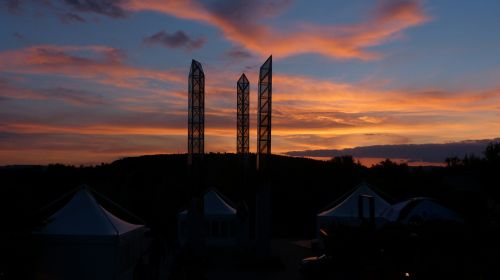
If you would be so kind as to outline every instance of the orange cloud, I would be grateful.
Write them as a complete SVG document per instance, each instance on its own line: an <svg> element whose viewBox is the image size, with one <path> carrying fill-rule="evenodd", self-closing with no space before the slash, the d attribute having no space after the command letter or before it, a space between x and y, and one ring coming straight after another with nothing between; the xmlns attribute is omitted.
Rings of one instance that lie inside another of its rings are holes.
<svg viewBox="0 0 500 280"><path fill-rule="evenodd" d="M323 112L340 111L346 113L381 112L399 111L414 112L429 112L434 111L438 112L442 110L457 112L465 112L475 110L495 110L500 99L500 88L495 88L483 91L446 91L438 89L379 89L375 86L370 86L336 82L303 76L277 75L273 78L275 86L273 101L287 106L296 110L300 109L305 110L310 109L316 112Z"/></svg>
<svg viewBox="0 0 500 280"><path fill-rule="evenodd" d="M7 81L0 78L0 97L12 99L20 99L43 100L61 100L74 105L86 105L90 106L103 105L109 105L107 100L100 96L88 91L82 90L76 90L62 87L58 87L40 90L35 90L18 87L11 84Z"/></svg>
<svg viewBox="0 0 500 280"><path fill-rule="evenodd" d="M329 57L340 59L360 59L364 60L378 58L379 54L366 49L370 47L376 46L396 37L405 29L426 23L431 18L424 12L421 2L417 0L403 1L385 1L381 2L374 13L364 22L348 25L338 26L303 24L294 26L293 31L274 28L259 21L264 17L269 17L279 12L281 6L286 7L289 1L253 2L249 4L240 1L216 2L209 4L203 4L197 1L131 0L124 5L126 9L134 11L155 11L171 15L179 18L198 21L215 26L220 29L227 39L263 56L274 53L281 57L307 53L317 53Z"/></svg>
<svg viewBox="0 0 500 280"><path fill-rule="evenodd" d="M171 71L158 71L135 67L125 64L125 55L119 50L114 48L103 46L66 46L40 45L21 49L5 51L0 53L0 71L5 72L25 74L47 74L60 75L75 78L92 80L104 84L135 89L139 88L146 89L146 79L171 82L180 83L185 81L185 75Z"/></svg>
<svg viewBox="0 0 500 280"><path fill-rule="evenodd" d="M467 130L466 126L473 124L482 127L496 119L497 105L500 100L500 88L487 91L445 91L437 89L412 90L404 89L379 89L375 86L344 83L304 76L284 75L274 75L273 116L273 134L278 135L315 134L319 135L369 133L412 133L412 130L424 131L431 125L442 129ZM100 125L97 118L93 118L88 125L95 125L86 128L80 123L70 124L84 130L89 129L90 133L117 133L121 130L128 131L127 127L138 127L134 133L156 134L169 133L181 134L185 123L186 98L185 92L179 89L168 90L158 89L154 95L130 95L110 96L106 102L108 109L113 109L120 113L112 114L98 114L94 111L83 114L99 116L101 120L110 121L110 126L115 126L115 130L107 126L103 129L94 130ZM10 65L13 72L44 73L38 64L50 64L50 73L71 76L100 81L102 75L95 75L86 70L87 65L99 65L100 61L108 59L112 63L114 56L88 59L82 56L76 56L50 59L45 56L34 56L31 60L25 48L18 51L11 51L10 54L22 54L21 59L14 64L8 61L8 55L0 52L0 57L6 58L0 65ZM232 136L235 125L235 88L215 81L218 77L212 77L207 83L206 125L208 133ZM89 92L56 91L52 92L21 89L2 90L2 96L38 99L63 99L72 104L83 102L90 104L99 104L103 99L97 99ZM214 75L226 78L232 74L222 71L215 71ZM100 47L92 50L106 53L112 48ZM136 69L134 73L151 71L158 75L162 75L152 70ZM127 67L124 63L118 62L116 68ZM186 82L184 77L178 83L181 88ZM82 49L66 47L65 52ZM251 102L251 109L254 113L256 102ZM78 65L83 65L81 74L77 72ZM151 90L147 84L139 90ZM165 128L180 129L174 132ZM468 121L457 121L466 117ZM253 97L256 89L252 87Z"/></svg>
<svg viewBox="0 0 500 280"><path fill-rule="evenodd" d="M114 80L131 86L132 94L106 95L103 100L90 89L76 92L62 88L50 89L29 89L14 85L28 84L29 76L15 76L9 83L0 79L0 137L7 133L29 135L33 141L39 138L40 149L25 151L24 158L31 152L35 155L41 154L44 147L50 147L51 151L68 149L65 143L56 141L58 137L76 137L70 154L81 154L81 159L100 158L95 149L82 148L77 152L79 143L83 148L94 137L104 137L127 141L128 145L113 151L113 141L102 141L103 159L145 153L186 152L186 75L134 67L126 64L123 55L111 48L101 46L79 47L38 46L0 53L0 71L21 74L49 74L93 81L114 87L117 92L122 92L123 84L108 82ZM362 84L339 82L305 76L276 74L273 78L273 153L282 153L292 150L343 148L353 147L358 145L443 142L483 138L496 138L500 129L498 106L500 100L500 87L482 91L462 90L456 91L425 87L419 89L387 88L387 84ZM206 151L231 152L235 150L235 84L228 85L225 81L234 74L221 69L211 69L206 88ZM128 82L146 77L155 81L167 80L175 84L174 88L162 89L147 83L139 84ZM16 148L16 141L9 146L3 140L3 148L0 152L1 159L16 157L9 151ZM251 84L251 113L255 117L257 85ZM255 146L255 118L251 117L251 151ZM148 141L144 138L157 139L168 136L172 137L162 146L159 141ZM35 106L42 101L47 105L61 100L68 104L53 106ZM141 138L136 149L130 137ZM256 81L255 73L249 75L250 81ZM37 101L22 103L22 98ZM136 94L145 91L152 94ZM82 104L92 105L86 106L73 107ZM47 139L46 134L54 135Z"/></svg>

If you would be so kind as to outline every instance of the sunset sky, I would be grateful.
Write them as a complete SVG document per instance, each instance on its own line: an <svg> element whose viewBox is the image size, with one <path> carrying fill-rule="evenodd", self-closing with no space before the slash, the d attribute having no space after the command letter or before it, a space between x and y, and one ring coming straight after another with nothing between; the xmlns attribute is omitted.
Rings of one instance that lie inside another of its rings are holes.
<svg viewBox="0 0 500 280"><path fill-rule="evenodd" d="M272 152L280 154L290 151L351 148L360 146L441 143L478 139L492 139L500 136L500 1L441 0L437 1L357 0L320 1L278 0L270 1L196 0L0 0L0 165L61 163L84 164L107 162L126 156L166 153L185 153L187 149L187 79L191 58L203 63L206 79L205 152L234 152L236 148L236 82L243 71L251 82L251 151L255 152L256 133L255 126L258 69L268 56L273 54L273 105Z"/></svg>

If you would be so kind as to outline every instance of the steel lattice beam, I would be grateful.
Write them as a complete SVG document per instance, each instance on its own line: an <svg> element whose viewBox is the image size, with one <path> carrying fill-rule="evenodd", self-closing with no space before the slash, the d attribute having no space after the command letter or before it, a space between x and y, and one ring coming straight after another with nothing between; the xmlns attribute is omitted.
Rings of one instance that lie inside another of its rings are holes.
<svg viewBox="0 0 500 280"><path fill-rule="evenodd" d="M204 154L204 112L205 90L205 78L201 63L193 59L192 62L189 74L188 89L188 157L188 163L192 164L194 158L199 157Z"/></svg>
<svg viewBox="0 0 500 280"><path fill-rule="evenodd" d="M242 74L237 83L237 154L241 156L247 156L249 153L249 89L250 87L249 82L245 74Z"/></svg>
<svg viewBox="0 0 500 280"><path fill-rule="evenodd" d="M272 98L272 57L271 55L260 68L258 91L258 113L257 128L258 132L257 149L257 169L262 169L266 168L268 159L271 153L271 120Z"/></svg>

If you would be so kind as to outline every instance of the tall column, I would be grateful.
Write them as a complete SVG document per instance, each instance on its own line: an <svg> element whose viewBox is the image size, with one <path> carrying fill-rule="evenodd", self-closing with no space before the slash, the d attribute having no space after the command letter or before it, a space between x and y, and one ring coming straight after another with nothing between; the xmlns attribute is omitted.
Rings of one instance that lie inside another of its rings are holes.
<svg viewBox="0 0 500 280"><path fill-rule="evenodd" d="M204 152L204 112L205 90L205 77L201 63L193 59L192 62L189 74L188 85L188 165L199 164L195 162L200 160Z"/></svg>
<svg viewBox="0 0 500 280"><path fill-rule="evenodd" d="M258 95L257 138L257 168L259 177L256 194L256 253L258 257L265 258L270 256L271 252L271 209L270 172L271 140L272 79L272 57L271 55L260 68L258 91Z"/></svg>
<svg viewBox="0 0 500 280"><path fill-rule="evenodd" d="M250 126L249 119L249 89L250 87L249 82L245 74L242 74L237 83L237 154L241 157L248 157L249 151L249 130Z"/></svg>
<svg viewBox="0 0 500 280"><path fill-rule="evenodd" d="M203 201L204 179L203 172L204 136L204 112L205 90L205 77L201 63L192 59L188 82L188 168L189 172L187 180L188 182L192 199L189 204L188 209L187 221L188 231L188 243L194 254L199 256L203 254L204 250L204 241L205 237L204 230L204 205Z"/></svg>

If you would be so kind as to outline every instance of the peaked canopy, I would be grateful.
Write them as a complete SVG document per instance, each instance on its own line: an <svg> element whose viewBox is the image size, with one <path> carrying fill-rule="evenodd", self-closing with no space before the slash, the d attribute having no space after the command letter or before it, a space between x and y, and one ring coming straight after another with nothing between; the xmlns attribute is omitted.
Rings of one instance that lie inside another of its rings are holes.
<svg viewBox="0 0 500 280"><path fill-rule="evenodd" d="M332 207L318 214L319 217L328 217L351 218L356 218L359 216L358 209L358 200L360 195L370 196L374 197L375 217L379 217L384 210L390 206L390 204L377 194L372 188L372 187L365 183L363 183L353 190L351 194L344 199L337 203L334 203ZM363 207L363 215L367 218L369 215L369 207Z"/></svg>
<svg viewBox="0 0 500 280"><path fill-rule="evenodd" d="M221 194L219 194L216 190L212 189L205 193L204 198L204 215L236 215L237 211L231 206L229 204L226 199L223 198ZM179 214L184 215L188 214L186 209Z"/></svg>
<svg viewBox="0 0 500 280"><path fill-rule="evenodd" d="M49 218L49 223L42 229L36 232L37 234L60 235L98 236L106 236L121 235L144 226L140 225L135 225L124 221L115 216L100 206L86 186L82 187L65 206Z"/></svg>
<svg viewBox="0 0 500 280"><path fill-rule="evenodd" d="M223 199L219 193L214 190L210 190L205 194L204 199L204 211L206 215L234 215L236 214L236 210L232 207Z"/></svg>

